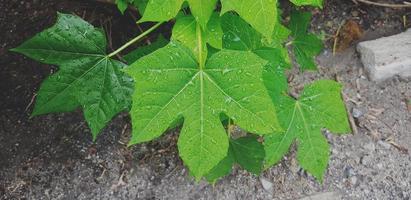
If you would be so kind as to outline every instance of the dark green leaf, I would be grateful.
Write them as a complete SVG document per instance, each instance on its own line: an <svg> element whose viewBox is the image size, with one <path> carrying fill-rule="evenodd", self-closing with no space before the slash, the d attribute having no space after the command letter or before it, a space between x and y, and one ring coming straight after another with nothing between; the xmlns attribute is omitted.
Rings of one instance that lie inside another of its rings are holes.
<svg viewBox="0 0 411 200"><path fill-rule="evenodd" d="M263 163L265 157L265 153L263 145L259 143L256 136L247 136L236 139L230 139L230 144L228 152L226 157L206 175L206 179L210 182L214 182L220 178L227 175L231 172L232 167L234 163L238 164L243 168L252 173L259 175L262 169Z"/></svg>
<svg viewBox="0 0 411 200"><path fill-rule="evenodd" d="M105 55L106 45L106 39L104 33L76 16L59 13L57 23L52 27L40 33L13 50L23 54L31 58L45 63L59 66L59 71L48 78L43 82L38 93L34 110L32 115L37 115L54 112L64 112L71 111L80 106L83 108L84 114L95 138L101 129L118 113L129 108L131 102L132 80L120 71L125 65L109 58Z"/></svg>
<svg viewBox="0 0 411 200"><path fill-rule="evenodd" d="M290 25L290 29L292 33L293 39L292 43L293 45L293 51L295 55L296 59L300 66L302 70L314 70L317 68L313 58L320 53L323 48L322 42L317 35L307 33L308 28L311 20L311 13L305 12L300 12L294 11L291 16Z"/></svg>

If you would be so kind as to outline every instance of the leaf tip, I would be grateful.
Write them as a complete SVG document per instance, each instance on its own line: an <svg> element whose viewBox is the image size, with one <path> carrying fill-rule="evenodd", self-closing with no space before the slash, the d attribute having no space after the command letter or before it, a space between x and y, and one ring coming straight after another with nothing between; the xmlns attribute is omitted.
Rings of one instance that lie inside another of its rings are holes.
<svg viewBox="0 0 411 200"><path fill-rule="evenodd" d="M9 51L19 53L20 49L19 51L19 47L17 47L9 49Z"/></svg>

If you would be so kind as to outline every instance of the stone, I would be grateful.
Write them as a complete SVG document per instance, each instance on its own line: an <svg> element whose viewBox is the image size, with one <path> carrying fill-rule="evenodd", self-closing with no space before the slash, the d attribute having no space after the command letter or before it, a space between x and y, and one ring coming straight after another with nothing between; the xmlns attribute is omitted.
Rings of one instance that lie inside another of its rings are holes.
<svg viewBox="0 0 411 200"><path fill-rule="evenodd" d="M350 176L350 181L353 186L356 186L358 181L358 178L356 176L352 176L351 178Z"/></svg>
<svg viewBox="0 0 411 200"><path fill-rule="evenodd" d="M380 38L375 40L362 42L357 45L357 50L361 55L361 59L370 79L374 81L379 82L390 78L394 76L398 75L403 78L411 77L411 29L406 30L408 31L393 36Z"/></svg>
<svg viewBox="0 0 411 200"><path fill-rule="evenodd" d="M375 151L375 147L374 143L367 143L369 144L365 144L363 147L364 149L370 151L368 152L372 152Z"/></svg>
<svg viewBox="0 0 411 200"><path fill-rule="evenodd" d="M269 192L270 194L273 190L273 183L262 177L261 176L260 180L263 187L265 191Z"/></svg>
<svg viewBox="0 0 411 200"><path fill-rule="evenodd" d="M390 149L391 148L391 144L388 143L383 141L379 140L377 143L385 149Z"/></svg>
<svg viewBox="0 0 411 200"><path fill-rule="evenodd" d="M304 197L299 200L339 200L343 197L342 196L340 193L334 192L323 192L325 193L320 193L305 197Z"/></svg>
<svg viewBox="0 0 411 200"><path fill-rule="evenodd" d="M352 114L354 118L359 118L363 116L363 112L359 109L355 108L352 109Z"/></svg>
<svg viewBox="0 0 411 200"><path fill-rule="evenodd" d="M344 171L344 177L347 178L354 176L355 174L354 170L351 166L347 166Z"/></svg>

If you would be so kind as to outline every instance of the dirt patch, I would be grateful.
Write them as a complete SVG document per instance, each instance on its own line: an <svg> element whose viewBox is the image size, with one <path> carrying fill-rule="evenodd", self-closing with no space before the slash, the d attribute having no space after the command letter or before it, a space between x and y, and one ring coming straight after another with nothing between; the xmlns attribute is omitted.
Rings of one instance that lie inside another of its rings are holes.
<svg viewBox="0 0 411 200"><path fill-rule="evenodd" d="M29 118L32 99L44 78L55 71L54 67L40 64L25 57L7 51L54 23L56 12L75 13L97 26L104 27L110 34L111 48L115 48L140 32L129 13L122 17L113 6L82 1L20 0L0 1L0 97L0 199L295 199L320 192L331 192L345 199L411 199L411 157L393 144L407 149L411 149L411 115L407 108L407 102L411 97L411 81L396 78L377 85L366 78L354 48L350 48L337 56L332 56L331 50L325 50L318 59L320 71L303 73L294 70L290 72L294 78L291 84L298 89L304 83L326 78L335 79L336 73L345 87L344 91L348 98L347 104L359 127L359 133L355 135L337 136L325 132L331 144L332 152L329 168L322 186L297 166L293 150L280 164L260 175L274 184L274 191L265 191L261 185L259 178L236 168L231 175L220 181L213 187L204 182L196 183L189 175L178 156L176 145L178 130L171 131L158 140L128 149L124 146L131 133L128 114L120 114L103 132L95 144L91 140L91 136L80 111ZM411 22L409 12L354 4L350 1L327 1L324 10L315 11L313 30L324 35L328 48L332 46L334 34L344 20L352 19L357 21L366 32L363 40L394 34L405 29L402 19L404 15Z"/></svg>

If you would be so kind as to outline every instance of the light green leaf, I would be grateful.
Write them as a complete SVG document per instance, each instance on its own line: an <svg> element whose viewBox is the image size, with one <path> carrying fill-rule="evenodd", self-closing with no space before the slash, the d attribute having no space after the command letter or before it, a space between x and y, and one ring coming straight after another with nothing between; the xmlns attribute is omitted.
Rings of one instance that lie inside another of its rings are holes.
<svg viewBox="0 0 411 200"><path fill-rule="evenodd" d="M221 20L219 15L217 14L219 13L213 13L207 25L206 34L205 32L206 41L209 45L217 49L222 49L222 43L223 33L221 25Z"/></svg>
<svg viewBox="0 0 411 200"><path fill-rule="evenodd" d="M162 35L160 35L155 42L152 43L152 44L140 47L129 53L123 57L126 62L127 60L127 63L133 63L142 57L147 55L153 52L158 49L163 47L167 45L169 41L165 39Z"/></svg>
<svg viewBox="0 0 411 200"><path fill-rule="evenodd" d="M143 15L139 22L145 22L149 21L160 22L167 21L175 17L181 8L182 4L183 4L184 0L150 0L147 4Z"/></svg>
<svg viewBox="0 0 411 200"><path fill-rule="evenodd" d="M297 159L300 165L319 180L322 181L323 175L326 169L329 158L329 146L325 138L321 132L321 128L326 128L335 133L341 134L351 132L344 104L341 97L341 85L331 80L321 80L307 86L297 101L290 97L282 95L272 101L281 108L278 113L279 119L282 126L286 128L285 132L275 132L277 133L265 136L266 162L267 165L272 165L280 161L282 157L286 154L293 141L297 139Z"/></svg>
<svg viewBox="0 0 411 200"><path fill-rule="evenodd" d="M191 51L178 42L172 42L170 44L139 60L126 70L138 82L133 97L133 105L131 111L133 126L133 134L130 144L134 144L149 141L160 136L176 120L184 118L184 122L179 138L178 145L180 156L193 174L198 179L205 175L227 155L229 139L220 120L221 113L233 119L243 129L252 133L267 134L281 129L278 124L274 108L268 95L263 83L260 79L266 61L249 52L244 52L228 50L222 50L216 53L207 60L206 64L202 65L201 58L197 60Z"/></svg>
<svg viewBox="0 0 411 200"><path fill-rule="evenodd" d="M203 29L205 29L210 18L213 13L214 10L217 2L217 0L187 0L189 3L190 9L197 22L198 22Z"/></svg>
<svg viewBox="0 0 411 200"><path fill-rule="evenodd" d="M155 21L167 21L175 17L181 8L185 0L149 0L145 9L142 19L138 22ZM205 29L208 22L215 8L217 0L187 0L189 4L190 9L193 15L202 28Z"/></svg>
<svg viewBox="0 0 411 200"><path fill-rule="evenodd" d="M256 136L251 135L249 136L243 137L236 139L230 139L230 143L228 152L226 157L206 175L206 179L210 182L214 183L220 178L229 174L230 173L234 163L238 163L241 167L254 174L259 175L262 169L263 163L265 157L265 153L263 145L258 141Z"/></svg>
<svg viewBox="0 0 411 200"><path fill-rule="evenodd" d="M271 38L272 34L273 34L274 28L277 22L277 0L261 0L257 1L245 0L221 0L222 7L221 14L223 14L229 11L234 11L236 12L255 29L265 36L267 38Z"/></svg>
<svg viewBox="0 0 411 200"><path fill-rule="evenodd" d="M308 5L312 6L316 6L322 8L323 4L323 0L289 0L293 3L298 6L306 6Z"/></svg>
<svg viewBox="0 0 411 200"><path fill-rule="evenodd" d="M207 30L203 31L197 23L193 16L189 15L184 15L178 17L172 31L172 39L180 42L184 45L192 50L194 55L198 58L199 49L198 46L201 46L202 52L203 55L207 56L207 42L211 46L218 49L222 49L222 39L223 35L220 23L220 17L215 13L207 26Z"/></svg>
<svg viewBox="0 0 411 200"><path fill-rule="evenodd" d="M120 71L125 65L109 58L105 55L106 45L106 39L104 33L76 16L59 13L57 23L52 27L40 33L13 50L29 57L47 64L59 65L59 71L46 79L42 84L37 96L33 115L37 115L55 112L65 112L72 111L81 105L83 109L85 117L95 138L101 129L118 113L128 108L131 103L132 80Z"/></svg>
<svg viewBox="0 0 411 200"><path fill-rule="evenodd" d="M305 12L298 12L294 11L291 15L290 25L290 29L292 33L293 38L294 38L292 42L293 46L293 51L295 55L296 59L300 66L302 70L314 70L317 68L313 58L320 53L323 48L322 42L317 35L307 33L308 28L311 20L311 13Z"/></svg>

